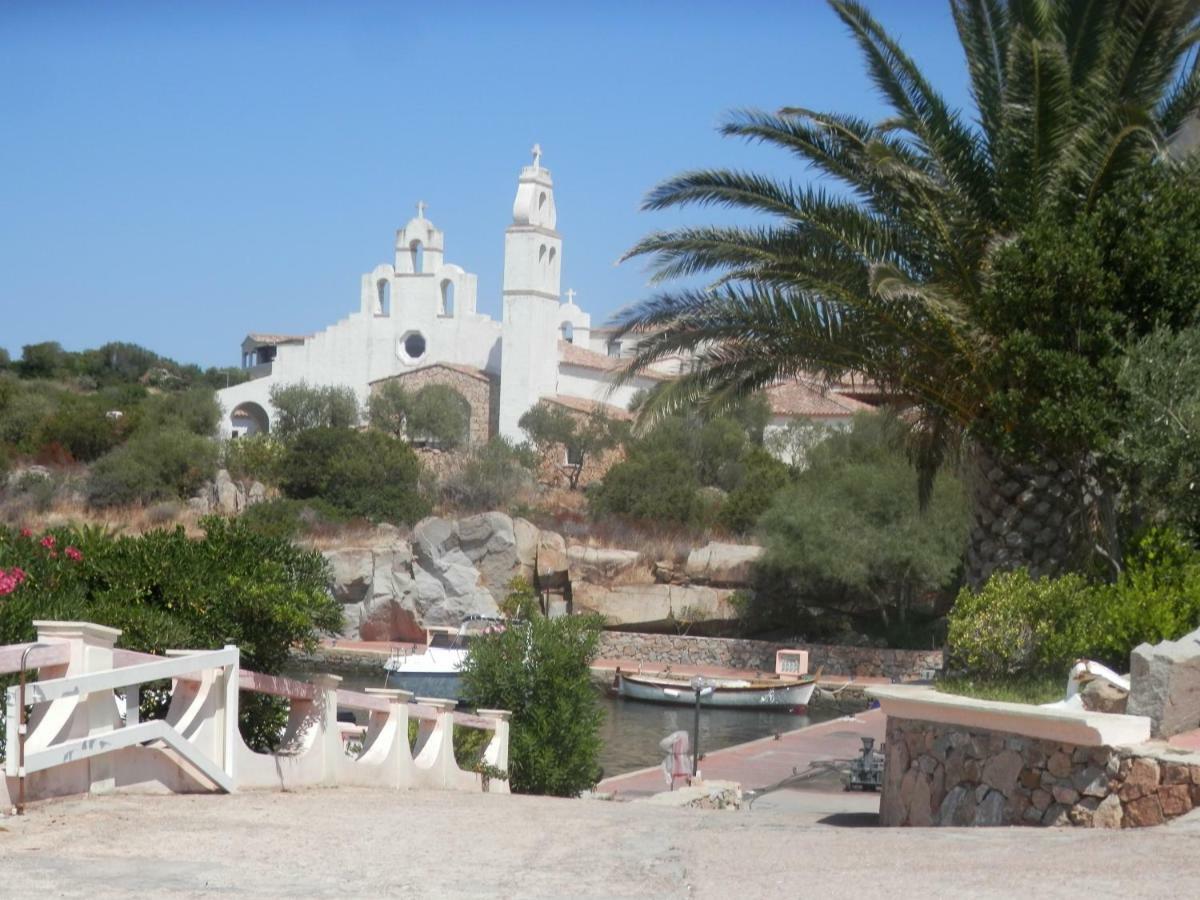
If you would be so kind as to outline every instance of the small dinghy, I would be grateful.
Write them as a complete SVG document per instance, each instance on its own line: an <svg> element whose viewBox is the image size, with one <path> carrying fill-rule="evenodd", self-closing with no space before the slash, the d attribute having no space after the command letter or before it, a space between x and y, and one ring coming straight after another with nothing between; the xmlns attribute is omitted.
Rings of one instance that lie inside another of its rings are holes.
<svg viewBox="0 0 1200 900"><path fill-rule="evenodd" d="M710 708L775 709L789 709L799 712L805 712L818 683L815 675L802 675L795 677L768 675L754 679L704 678L700 706ZM616 691L620 696L643 701L687 705L695 705L696 691L689 679L666 676L632 675L618 670L616 674Z"/></svg>

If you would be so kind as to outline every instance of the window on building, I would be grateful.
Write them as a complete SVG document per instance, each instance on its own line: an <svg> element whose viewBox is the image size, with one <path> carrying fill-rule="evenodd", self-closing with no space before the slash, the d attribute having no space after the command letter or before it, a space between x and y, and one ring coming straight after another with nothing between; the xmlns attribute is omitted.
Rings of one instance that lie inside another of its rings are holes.
<svg viewBox="0 0 1200 900"><path fill-rule="evenodd" d="M621 341L610 341L607 345L607 356L616 358L621 356Z"/></svg>
<svg viewBox="0 0 1200 900"><path fill-rule="evenodd" d="M419 274L423 272L423 261L424 251L422 241L415 240L410 243L410 253L413 272Z"/></svg>
<svg viewBox="0 0 1200 900"><path fill-rule="evenodd" d="M455 287L453 282L449 280L444 280L441 285L441 298L439 314L445 317L453 317L455 314Z"/></svg>
<svg viewBox="0 0 1200 900"><path fill-rule="evenodd" d="M377 301L375 314L378 316L390 316L390 281L386 279L381 279L377 284Z"/></svg>
<svg viewBox="0 0 1200 900"><path fill-rule="evenodd" d="M568 466L582 466L583 462L583 452L577 447L568 446L566 449L566 461Z"/></svg>
<svg viewBox="0 0 1200 900"><path fill-rule="evenodd" d="M572 322L564 322L561 327L562 339L569 343L573 343L574 335L574 328Z"/></svg>

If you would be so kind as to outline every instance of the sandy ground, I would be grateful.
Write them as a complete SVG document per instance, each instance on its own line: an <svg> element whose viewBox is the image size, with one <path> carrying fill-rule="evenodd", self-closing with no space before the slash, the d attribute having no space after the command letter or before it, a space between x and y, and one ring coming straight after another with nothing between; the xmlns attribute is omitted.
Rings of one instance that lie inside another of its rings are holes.
<svg viewBox="0 0 1200 900"><path fill-rule="evenodd" d="M218 796L150 797L113 796L36 805L25 817L0 819L0 897L214 896L275 897L776 897L1109 897L1200 896L1200 820L1183 819L1165 828L1118 832L1061 829L887 830L871 828L875 796L783 791L761 797L749 811L710 811L660 808L644 804L507 796L334 790Z"/></svg>

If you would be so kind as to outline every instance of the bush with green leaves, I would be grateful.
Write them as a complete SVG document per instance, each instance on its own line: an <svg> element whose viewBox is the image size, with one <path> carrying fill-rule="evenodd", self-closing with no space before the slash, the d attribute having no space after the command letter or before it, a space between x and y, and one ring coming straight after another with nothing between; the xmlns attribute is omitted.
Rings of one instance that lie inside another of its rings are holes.
<svg viewBox="0 0 1200 900"><path fill-rule="evenodd" d="M589 414L573 412L559 405L543 402L535 405L522 415L518 423L527 436L531 445L546 459L560 453L566 457L560 461L564 463L570 489L576 489L588 460L596 457L624 442L628 431L627 424L611 416L599 405Z"/></svg>
<svg viewBox="0 0 1200 900"><path fill-rule="evenodd" d="M275 498L250 505L237 517L246 527L256 532L278 537L293 538L301 534L311 532L325 526L344 523L348 518L346 513L318 497L301 500Z"/></svg>
<svg viewBox="0 0 1200 900"><path fill-rule="evenodd" d="M204 537L191 540L182 529L152 531L138 536L116 536L99 528L55 529L39 536L0 526L0 568L18 567L27 574L21 584L0 599L0 645L35 639L34 620L87 621L122 629L119 647L160 654L173 648L218 648L229 642L240 646L243 667L275 675L282 670L293 647L313 648L320 634L341 630L341 609L327 592L327 564L319 552L296 547L286 538L258 533L237 520L210 517L203 520ZM255 746L268 746L277 737L278 705L244 695L242 731Z"/></svg>
<svg viewBox="0 0 1200 900"><path fill-rule="evenodd" d="M1071 574L1058 578L1032 579L1026 569L994 573L976 594L966 587L960 592L949 618L948 644L951 668L985 678L1000 678L1060 667L1087 649L1091 642L1098 612L1092 587L1081 575Z"/></svg>
<svg viewBox="0 0 1200 900"><path fill-rule="evenodd" d="M282 464L287 452L284 444L270 435L260 433L229 440L224 443L222 449L222 463L234 479L252 479L268 484L277 484Z"/></svg>
<svg viewBox="0 0 1200 900"><path fill-rule="evenodd" d="M774 625L793 628L806 621L810 608L852 611L862 629L883 631L891 640L909 642L910 612L930 596L949 595L955 586L968 529L967 502L961 482L947 471L935 478L928 503L922 508L916 491L917 477L903 446L906 424L883 413L856 416L850 429L835 432L809 452L807 468L796 476L795 482L778 493L757 526L766 546L755 612L779 617Z"/></svg>
<svg viewBox="0 0 1200 900"><path fill-rule="evenodd" d="M767 503L771 495L788 480L786 467L773 461L762 448L763 432L769 411L763 398L755 396L729 410L713 415L679 414L664 419L642 435L626 443L626 458L609 469L600 483L589 488L589 505L594 515L614 515L637 520L666 521L696 528L719 524L734 532L748 531Z"/></svg>
<svg viewBox="0 0 1200 900"><path fill-rule="evenodd" d="M277 438L286 441L307 430L318 428L354 428L359 422L358 401L353 391L348 387L326 386L311 386L303 381L291 384L271 386L270 400L276 411L272 432Z"/></svg>
<svg viewBox="0 0 1200 900"><path fill-rule="evenodd" d="M440 486L441 496L450 505L463 511L506 509L519 493L532 485L536 460L528 447L515 445L501 436L496 436L483 446L473 450L464 465L457 471L447 476Z"/></svg>
<svg viewBox="0 0 1200 900"><path fill-rule="evenodd" d="M1032 579L1025 570L994 574L977 593L964 588L950 614L948 642L952 666L973 675L989 678L1050 672L1064 674L1076 658L1094 658L1124 672L1128 669L1130 651L1140 643L1176 640L1200 625L1200 556L1176 534L1166 529L1151 529L1139 539L1127 557L1123 571L1113 584L1092 584L1076 573L1056 578Z"/></svg>
<svg viewBox="0 0 1200 900"><path fill-rule="evenodd" d="M421 469L419 460L408 445L378 431L357 431L345 428L321 427L301 431L290 441L280 468L280 487L288 498L302 500L319 497L346 515L396 523L413 523L429 513L429 503L419 489Z"/></svg>
<svg viewBox="0 0 1200 900"><path fill-rule="evenodd" d="M215 474L219 448L214 440L174 426L159 430L149 429L139 430L125 443L98 460L92 468L85 491L89 505L99 508L190 497Z"/></svg>
<svg viewBox="0 0 1200 900"><path fill-rule="evenodd" d="M599 617L572 616L550 619L537 616L513 623L502 633L483 636L473 641L462 669L465 702L470 706L506 709L512 712L509 752L509 784L515 792L573 797L594 786L601 776L598 759L601 743L599 731L603 716L597 693L591 684L589 665L596 655L602 623Z"/></svg>

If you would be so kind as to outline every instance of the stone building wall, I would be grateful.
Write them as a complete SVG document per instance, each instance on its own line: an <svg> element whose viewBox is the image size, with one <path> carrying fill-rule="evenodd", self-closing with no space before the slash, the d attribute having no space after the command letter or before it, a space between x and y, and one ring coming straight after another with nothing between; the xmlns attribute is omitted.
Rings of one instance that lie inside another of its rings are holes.
<svg viewBox="0 0 1200 900"><path fill-rule="evenodd" d="M1070 825L1111 828L1156 825L1187 812L1200 803L1200 766L1161 760L1110 747L1085 747L1000 732L967 729L962 726L888 717L885 748L885 777L879 817L883 826L929 826Z"/></svg>
<svg viewBox="0 0 1200 900"><path fill-rule="evenodd" d="M809 670L822 669L825 675L885 678L902 681L922 680L942 667L942 651L917 651L880 648L767 642L754 640L609 631L601 635L600 656L649 663L704 665L769 672L774 672L776 651L784 649L803 649L809 652Z"/></svg>
<svg viewBox="0 0 1200 900"><path fill-rule="evenodd" d="M495 418L498 414L494 397L498 392L492 378L482 372L474 372L461 367L437 363L371 383L372 396L386 383L393 381L400 383L411 395L427 386L436 384L448 386L460 394L466 401L470 409L468 432L468 446L474 448L487 443L496 428Z"/></svg>

